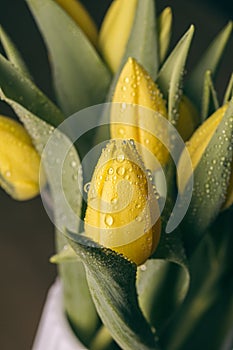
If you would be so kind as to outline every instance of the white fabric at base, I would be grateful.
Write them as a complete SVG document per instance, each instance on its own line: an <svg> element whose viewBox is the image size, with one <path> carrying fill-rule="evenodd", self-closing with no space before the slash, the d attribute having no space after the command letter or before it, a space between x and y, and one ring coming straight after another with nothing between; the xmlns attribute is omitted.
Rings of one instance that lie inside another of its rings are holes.
<svg viewBox="0 0 233 350"><path fill-rule="evenodd" d="M73 333L64 314L62 303L62 291L61 284L59 280L57 280L54 285L50 288L44 308L35 340L32 350L87 350L78 340Z"/></svg>

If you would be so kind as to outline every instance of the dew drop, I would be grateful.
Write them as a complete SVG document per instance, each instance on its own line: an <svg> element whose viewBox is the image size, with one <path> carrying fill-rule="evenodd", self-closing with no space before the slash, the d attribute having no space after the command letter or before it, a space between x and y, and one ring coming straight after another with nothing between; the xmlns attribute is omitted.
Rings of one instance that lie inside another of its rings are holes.
<svg viewBox="0 0 233 350"><path fill-rule="evenodd" d="M112 226L113 222L113 217L111 215L107 214L105 217L105 222L108 226Z"/></svg>
<svg viewBox="0 0 233 350"><path fill-rule="evenodd" d="M71 167L74 168L77 166L77 162L73 160L71 163Z"/></svg>
<svg viewBox="0 0 233 350"><path fill-rule="evenodd" d="M111 199L111 204L116 204L118 200L117 197L115 197Z"/></svg>
<svg viewBox="0 0 233 350"><path fill-rule="evenodd" d="M125 129L123 128L119 128L119 133L120 135L124 135L125 133Z"/></svg>
<svg viewBox="0 0 233 350"><path fill-rule="evenodd" d="M125 168L124 167L120 167L117 169L117 173L119 176L123 176L125 173Z"/></svg>
<svg viewBox="0 0 233 350"><path fill-rule="evenodd" d="M114 170L111 166L108 170L108 174L111 175L114 173Z"/></svg>
<svg viewBox="0 0 233 350"><path fill-rule="evenodd" d="M85 184L84 186L84 190L87 194L90 188L91 183L89 182Z"/></svg>
<svg viewBox="0 0 233 350"><path fill-rule="evenodd" d="M144 264L140 266L140 270L142 271L146 271L147 268L145 264Z"/></svg>
<svg viewBox="0 0 233 350"><path fill-rule="evenodd" d="M78 179L78 175L77 174L73 174L72 178L73 178L74 181L77 181Z"/></svg>
<svg viewBox="0 0 233 350"><path fill-rule="evenodd" d="M125 158L123 154L118 154L116 159L117 159L118 162L123 162Z"/></svg>

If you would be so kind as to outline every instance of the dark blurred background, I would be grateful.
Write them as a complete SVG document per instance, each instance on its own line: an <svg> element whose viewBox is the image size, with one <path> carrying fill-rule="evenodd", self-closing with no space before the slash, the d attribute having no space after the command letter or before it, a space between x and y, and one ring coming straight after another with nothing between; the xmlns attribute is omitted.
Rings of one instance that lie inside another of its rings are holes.
<svg viewBox="0 0 233 350"><path fill-rule="evenodd" d="M1 279L0 286L0 350L26 350L31 348L34 336L36 331L48 288L54 281L56 274L56 268L49 263L49 257L54 253L53 228L47 216L39 198L23 203L14 201L0 189L0 275ZM174 15L174 27L173 43L185 32L190 24L194 23L197 28L188 66L192 66L215 34L233 17L233 2L229 0L216 1L206 0L175 0L171 1L157 0L157 7L159 13L165 6L172 6ZM21 51L36 82L44 92L54 99L54 95L52 91L48 61L44 44L24 1L20 0L0 0L0 22ZM217 85L219 90L223 91L232 70L233 54L233 44L232 39L224 58L224 63L219 71L217 78ZM82 0L99 26L108 5L112 2L109 0ZM14 116L12 112L5 104L0 103L0 112Z"/></svg>

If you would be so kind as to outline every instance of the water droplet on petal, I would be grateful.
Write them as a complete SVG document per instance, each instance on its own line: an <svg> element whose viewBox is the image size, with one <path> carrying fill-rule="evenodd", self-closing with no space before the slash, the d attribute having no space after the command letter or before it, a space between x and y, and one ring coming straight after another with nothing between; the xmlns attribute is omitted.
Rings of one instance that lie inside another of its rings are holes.
<svg viewBox="0 0 233 350"><path fill-rule="evenodd" d="M89 182L85 184L84 186L84 190L87 194L90 188L91 183Z"/></svg>
<svg viewBox="0 0 233 350"><path fill-rule="evenodd" d="M108 174L111 175L114 173L114 169L112 167L108 169Z"/></svg>
<svg viewBox="0 0 233 350"><path fill-rule="evenodd" d="M123 154L118 154L117 157L117 161L119 162L123 162L125 158Z"/></svg>
<svg viewBox="0 0 233 350"><path fill-rule="evenodd" d="M123 167L119 167L117 170L117 174L121 176L123 176L125 173L125 168Z"/></svg>
<svg viewBox="0 0 233 350"><path fill-rule="evenodd" d="M113 219L111 215L107 214L105 217L105 222L108 226L112 226L113 222Z"/></svg>

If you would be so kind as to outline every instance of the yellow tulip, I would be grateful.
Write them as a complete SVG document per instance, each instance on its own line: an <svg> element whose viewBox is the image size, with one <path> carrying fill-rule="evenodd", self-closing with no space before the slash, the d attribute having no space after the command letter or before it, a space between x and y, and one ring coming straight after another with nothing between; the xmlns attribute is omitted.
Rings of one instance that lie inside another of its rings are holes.
<svg viewBox="0 0 233 350"><path fill-rule="evenodd" d="M168 152L165 146L154 136L159 129L159 119L156 117L154 112L158 112L162 116L167 118L167 113L166 104L160 92L158 87L141 65L136 62L133 58L129 58L122 71L115 90L113 98L113 102L117 102L120 104L125 104L134 106L137 105L145 108L132 109L132 113L126 110L125 113L121 113L122 123L115 124L119 121L119 116L115 108L111 114L111 137L113 138L134 139L137 143L138 151L142 156L146 167L154 171L157 166L151 154L155 157L161 165L166 164L168 157ZM161 126L161 137L165 136L166 131ZM134 127L123 123L134 123Z"/></svg>
<svg viewBox="0 0 233 350"><path fill-rule="evenodd" d="M110 7L105 17L100 31L99 38L99 46L101 50L103 56L111 69L115 73L119 66L125 50L126 45L128 41L132 26L135 14L137 3L138 0L115 0Z"/></svg>
<svg viewBox="0 0 233 350"><path fill-rule="evenodd" d="M139 265L145 262L151 255L157 247L160 236L160 227L159 210L155 193L141 160L132 141L120 140L111 140L103 151L94 172L88 194L88 204L85 217L85 229L86 235L102 245L122 254L129 259Z"/></svg>
<svg viewBox="0 0 233 350"><path fill-rule="evenodd" d="M226 104L220 108L209 117L196 131L191 138L186 144L187 149L189 153L192 162L193 170L195 170L215 132L223 117L228 107L228 104ZM181 174L183 174L182 179L180 179L180 187L181 191L183 191L189 179L190 175L187 171L186 163L185 160L186 158L184 154L182 154L178 165L178 169ZM229 207L233 202L233 170L232 172L228 190L227 198L224 207Z"/></svg>
<svg viewBox="0 0 233 350"><path fill-rule="evenodd" d="M39 192L39 180L40 158L33 145L30 137L21 124L5 116L0 116L0 186L9 194L14 198L18 200L26 200L36 196Z"/></svg>
<svg viewBox="0 0 233 350"><path fill-rule="evenodd" d="M92 43L93 45L97 46L98 40L98 33L97 28L94 22L84 7L79 1L75 0L56 0L56 1L65 11L78 25L83 31Z"/></svg>

